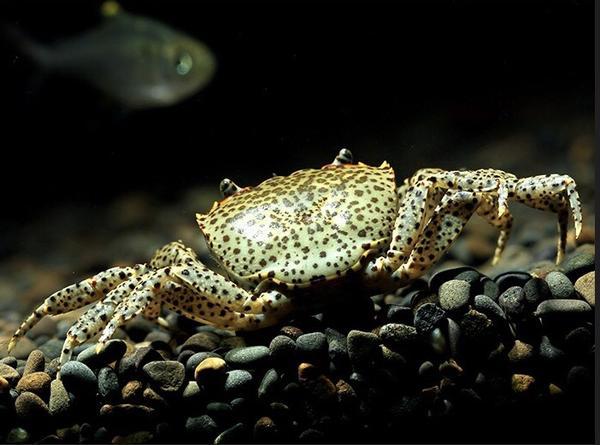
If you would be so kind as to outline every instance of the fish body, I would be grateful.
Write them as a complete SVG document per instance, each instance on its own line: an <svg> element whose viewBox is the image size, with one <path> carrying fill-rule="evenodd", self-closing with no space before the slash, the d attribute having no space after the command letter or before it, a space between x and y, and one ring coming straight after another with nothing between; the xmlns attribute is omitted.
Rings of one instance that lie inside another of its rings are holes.
<svg viewBox="0 0 600 445"><path fill-rule="evenodd" d="M48 45L44 45L21 39L20 46L34 61L47 70L77 77L87 82L130 109L142 109L172 105L192 95L207 85L212 78L216 68L216 60L210 49L203 43L156 20L119 10L104 17L100 25L80 35Z"/></svg>

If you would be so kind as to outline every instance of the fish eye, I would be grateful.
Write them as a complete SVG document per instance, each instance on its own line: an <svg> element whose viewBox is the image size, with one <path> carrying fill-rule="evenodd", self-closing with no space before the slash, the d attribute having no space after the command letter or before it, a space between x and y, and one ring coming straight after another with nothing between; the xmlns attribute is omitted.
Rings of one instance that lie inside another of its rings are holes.
<svg viewBox="0 0 600 445"><path fill-rule="evenodd" d="M192 67L193 63L192 58L188 52L184 52L179 54L176 60L175 67L177 73L183 76L189 73Z"/></svg>

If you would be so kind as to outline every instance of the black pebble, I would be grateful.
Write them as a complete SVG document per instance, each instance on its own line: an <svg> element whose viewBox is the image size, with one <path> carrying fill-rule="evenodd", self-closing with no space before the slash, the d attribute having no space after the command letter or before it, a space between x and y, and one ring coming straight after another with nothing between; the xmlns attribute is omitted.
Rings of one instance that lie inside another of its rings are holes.
<svg viewBox="0 0 600 445"><path fill-rule="evenodd" d="M509 288L514 286L523 287L527 281L531 280L531 275L526 272L519 272L515 271L513 272L506 272L496 276L494 280L498 286L499 292L501 294Z"/></svg>
<svg viewBox="0 0 600 445"><path fill-rule="evenodd" d="M502 293L499 298L499 304L509 318L516 320L520 320L523 316L525 312L525 295L523 289L518 286L511 286Z"/></svg>
<svg viewBox="0 0 600 445"><path fill-rule="evenodd" d="M445 311L434 303L425 303L418 308L415 314L415 326L419 334L423 335L427 335L436 328L441 321L445 316Z"/></svg>
<svg viewBox="0 0 600 445"><path fill-rule="evenodd" d="M297 352L301 360L307 362L317 365L322 365L327 362L328 356L328 345L326 335L321 332L314 332L300 335L296 340Z"/></svg>

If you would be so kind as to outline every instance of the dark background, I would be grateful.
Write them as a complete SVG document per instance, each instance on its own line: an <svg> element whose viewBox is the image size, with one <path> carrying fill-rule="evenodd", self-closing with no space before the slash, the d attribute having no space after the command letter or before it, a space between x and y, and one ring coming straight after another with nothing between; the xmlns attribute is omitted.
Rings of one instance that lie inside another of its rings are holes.
<svg viewBox="0 0 600 445"><path fill-rule="evenodd" d="M564 152L564 143L554 126L576 118L593 125L593 1L556 1L280 2L172 1L121 1L123 8L131 12L155 17L206 42L214 50L220 66L212 85L193 98L172 108L126 113L77 80L49 76L37 87L35 68L4 42L0 58L4 162L1 176L4 206L3 225L26 221L61 202L102 203L127 190L143 190L169 200L186 187L204 182L217 183L225 175L242 184L254 184L273 173L284 174L298 168L327 164L342 146L352 149L357 159L372 163L389 160L402 178L421 166L462 167L506 167L508 157L527 174L547 173L534 165L518 163L518 153L473 157L490 140L524 128L538 138L541 157ZM1 1L0 16L37 40L45 43L76 35L98 23L100 1Z"/></svg>

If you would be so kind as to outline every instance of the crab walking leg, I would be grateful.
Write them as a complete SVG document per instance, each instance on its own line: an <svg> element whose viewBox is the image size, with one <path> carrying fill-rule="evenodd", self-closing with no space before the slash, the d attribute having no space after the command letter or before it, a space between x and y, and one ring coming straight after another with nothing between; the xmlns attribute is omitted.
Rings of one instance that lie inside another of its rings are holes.
<svg viewBox="0 0 600 445"><path fill-rule="evenodd" d="M113 316L115 308L123 301L143 278L141 277L135 277L120 284L114 289L108 293L106 297L92 305L68 330L61 354L60 361L61 366L70 360L74 348L78 345L84 343L98 334L106 325Z"/></svg>
<svg viewBox="0 0 600 445"><path fill-rule="evenodd" d="M561 261L564 256L566 241L568 218L568 207L570 207L573 216L575 229L575 235L578 239L582 226L582 217L580 201L575 182L570 176L553 174L551 175L543 175L519 179L510 191L509 196L522 203L536 209L553 211L558 214L558 223L559 237L557 247L557 264Z"/></svg>
<svg viewBox="0 0 600 445"><path fill-rule="evenodd" d="M501 230L498 238L496 247L492 261L492 265L496 265L499 261L500 257L506 246L506 244L510 235L513 223L513 218L508 209L499 216L497 198L489 195L484 195L481 203L477 210L477 214L485 219L493 226Z"/></svg>
<svg viewBox="0 0 600 445"><path fill-rule="evenodd" d="M431 183L427 181L422 181L412 185L404 184L399 191L402 198L399 203L398 214L395 223L389 250L386 257L381 257L376 263L376 269L391 272L397 269L408 256L416 242L424 224L426 215L431 212L431 209L436 207L440 194L433 189Z"/></svg>
<svg viewBox="0 0 600 445"><path fill-rule="evenodd" d="M198 261L189 262L184 265L164 267L143 277L142 281L117 305L112 316L104 328L98 342L99 349L110 339L116 329L136 315L156 312L155 307L163 304L180 314L203 323L212 324L224 328L239 330L256 329L274 324L292 310L292 302L277 291L266 291L255 296L224 277L210 270ZM74 335L78 336L83 329L79 329Z"/></svg>
<svg viewBox="0 0 600 445"><path fill-rule="evenodd" d="M8 346L9 352L13 349L19 339L23 336L45 315L56 315L66 313L81 308L102 298L106 295L120 283L133 277L139 276L145 273L150 269L144 264L140 264L132 267L113 267L92 277L85 279L78 283L69 286L52 294L25 319L13 336Z"/></svg>
<svg viewBox="0 0 600 445"><path fill-rule="evenodd" d="M419 277L434 264L438 261L441 256L447 251L458 236L472 215L476 211L482 200L481 195L477 193L461 191L463 192L446 193L431 218L423 229L423 234L415 245L408 258L392 275L394 281L405 283Z"/></svg>
<svg viewBox="0 0 600 445"><path fill-rule="evenodd" d="M258 329L274 325L286 317L294 308L292 301L279 292L273 290L262 293L256 297L251 297L250 302L244 306L243 311L235 310L231 307L227 306L218 309L213 305L209 307L202 304L204 296L200 295L186 296L177 293L163 299L163 304L168 308L188 318L204 323L218 326L222 328L238 331L246 331Z"/></svg>
<svg viewBox="0 0 600 445"><path fill-rule="evenodd" d="M419 170L415 173L411 179L411 183L413 183L427 179L437 188L459 191L486 192L494 191L498 193L498 215L500 216L507 210L508 200L508 192L510 185L517 181L516 175L511 174L500 170L490 169L466 170L459 170L447 171L440 169L427 168Z"/></svg>

